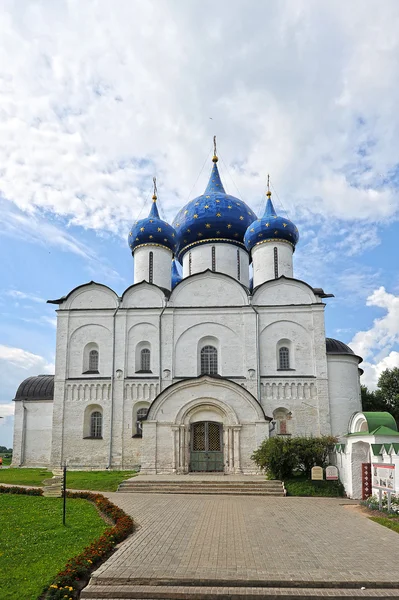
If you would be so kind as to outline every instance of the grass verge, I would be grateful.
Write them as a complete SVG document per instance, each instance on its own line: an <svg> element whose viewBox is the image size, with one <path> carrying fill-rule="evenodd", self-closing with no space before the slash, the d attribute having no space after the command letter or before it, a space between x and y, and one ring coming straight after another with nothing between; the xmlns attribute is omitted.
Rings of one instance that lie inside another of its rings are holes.
<svg viewBox="0 0 399 600"><path fill-rule="evenodd" d="M370 517L370 521L371 520L392 530L398 533L399 533L399 520L397 516L391 516L389 517Z"/></svg>
<svg viewBox="0 0 399 600"><path fill-rule="evenodd" d="M285 480L284 483L288 496L324 497L341 497L345 496L344 488L341 482L337 481L328 481L324 480L320 481L313 481L301 476L298 476L293 478Z"/></svg>
<svg viewBox="0 0 399 600"><path fill-rule="evenodd" d="M67 471L67 487L70 489L100 491L116 491L118 486L122 481L135 475L135 471ZM52 477L52 473L46 469L16 468L0 469L0 483L4 483L16 485L41 486L44 479Z"/></svg>
<svg viewBox="0 0 399 600"><path fill-rule="evenodd" d="M96 538L103 534L107 526L92 504L80 499L67 499L67 526L62 526L62 499L45 498L38 496L23 496L11 494L0 494L0 508L2 520L0 531L1 565L2 571L8 575L0 578L0 598L11 600L37 600L45 585L51 583L70 557L79 553Z"/></svg>

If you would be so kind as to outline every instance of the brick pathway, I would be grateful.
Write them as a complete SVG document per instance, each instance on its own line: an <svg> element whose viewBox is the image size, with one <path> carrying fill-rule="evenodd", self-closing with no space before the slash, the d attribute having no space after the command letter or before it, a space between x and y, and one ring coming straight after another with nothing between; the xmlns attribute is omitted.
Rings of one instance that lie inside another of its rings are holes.
<svg viewBox="0 0 399 600"><path fill-rule="evenodd" d="M110 494L109 498L133 517L139 526L136 531L94 575L92 583L116 584L138 579L224 581L228 584L234 581L283 581L332 582L369 581L399 583L399 561L387 558L399 556L399 535L373 522L343 505L351 502L341 499L204 496L124 493Z"/></svg>

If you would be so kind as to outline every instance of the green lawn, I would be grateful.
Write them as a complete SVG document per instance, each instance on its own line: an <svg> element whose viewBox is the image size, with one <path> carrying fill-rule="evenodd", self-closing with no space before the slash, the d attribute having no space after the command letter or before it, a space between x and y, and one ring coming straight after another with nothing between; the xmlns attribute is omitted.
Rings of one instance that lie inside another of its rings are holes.
<svg viewBox="0 0 399 600"><path fill-rule="evenodd" d="M313 481L303 476L297 476L293 478L285 480L284 484L287 491L287 495L294 496L330 497L340 497L344 496L344 489L342 485L339 481Z"/></svg>
<svg viewBox="0 0 399 600"><path fill-rule="evenodd" d="M9 453L0 453L0 455L3 459L3 465L6 466L11 464L12 458Z"/></svg>
<svg viewBox="0 0 399 600"><path fill-rule="evenodd" d="M0 511L1 517L0 538L0 562L3 575L0 579L0 598L11 600L37 600L44 587L49 585L68 560L79 553L95 539L101 536L107 527L93 505L82 499L67 499L67 526L62 526L62 500L48 498L7 494L0 494Z"/></svg>
<svg viewBox="0 0 399 600"><path fill-rule="evenodd" d="M399 518L396 516L388 516L384 517L371 517L371 520L376 522L398 533L399 533Z"/></svg>
<svg viewBox="0 0 399 600"><path fill-rule="evenodd" d="M135 471L67 471L67 488L74 489L98 491L116 491L120 482L135 475ZM0 483L6 483L16 485L41 486L44 479L52 477L52 473L45 469L14 468L8 469L0 469Z"/></svg>

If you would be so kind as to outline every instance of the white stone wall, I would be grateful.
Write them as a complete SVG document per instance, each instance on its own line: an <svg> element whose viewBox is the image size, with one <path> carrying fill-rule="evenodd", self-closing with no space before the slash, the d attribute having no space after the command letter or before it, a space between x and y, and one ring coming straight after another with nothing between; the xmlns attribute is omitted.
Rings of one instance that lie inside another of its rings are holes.
<svg viewBox="0 0 399 600"><path fill-rule="evenodd" d="M283 276L293 278L293 248L289 243L275 241L261 243L255 246L251 251L253 268L253 287L255 288L265 282L276 278L275 265L275 249L277 249L277 278Z"/></svg>
<svg viewBox="0 0 399 600"><path fill-rule="evenodd" d="M27 466L31 467L40 466L48 466L50 462L52 434L52 422L53 402L48 400L40 401L17 401L15 409L14 443L12 466Z"/></svg>
<svg viewBox="0 0 399 600"><path fill-rule="evenodd" d="M134 282L139 283L143 281L150 282L150 277L149 266L150 262L149 258L151 251L153 256L153 274L152 283L167 290L171 290L171 268L173 255L169 249L159 246L144 245L146 246L137 247L134 251Z"/></svg>
<svg viewBox="0 0 399 600"><path fill-rule="evenodd" d="M336 355L330 354L327 356L328 370L328 386L330 406L332 434L338 437L345 435L348 430L348 425L350 418L354 413L362 410L361 401L360 384L358 372L358 357L347 355Z"/></svg>
<svg viewBox="0 0 399 600"><path fill-rule="evenodd" d="M194 383L200 372L199 351L204 344L217 346L219 374L233 381L255 397L261 388L261 404L267 416L272 418L274 410L285 409L290 415L290 432L294 435L314 435L331 432L330 408L334 419L341 418L334 408L336 402L349 407L358 382L357 371L355 377L352 363L345 365L350 394L345 397L345 387L339 391L335 383L343 375L332 366L330 390L328 384L324 321L324 306L305 283L284 277L264 283L250 298L238 282L219 273L205 271L182 281L167 299L161 290L145 282L130 286L121 299L107 287L92 283L74 290L60 306L58 314L54 402L52 414L52 440L51 463L57 466L67 460L72 467L130 468L145 459L146 464L169 461L173 439L184 434L174 429L167 415L158 415L158 423L146 422L147 440L156 435L157 456L152 456L148 444L141 455L142 440L136 436L136 410L149 405L158 395L172 384L192 378L193 385L177 396L172 404L175 411L191 400L196 392ZM268 433L267 421L254 417L244 404L236 407L238 422L228 435L240 440L243 469L253 468L247 458ZM103 415L103 434L101 440L84 439L85 416L92 405L100 408ZM97 344L100 357L98 374L83 373L83 356L85 345ZM290 347L290 371L280 371L278 364L279 343ZM150 373L140 373L138 358L144 346L151 351ZM15 448L21 447L22 416L17 402ZM237 248L220 244L227 252ZM224 393L213 384L213 393ZM226 402L235 403L230 394ZM258 349L260 360L260 374L258 370Z"/></svg>
<svg viewBox="0 0 399 600"><path fill-rule="evenodd" d="M226 243L205 243L194 247L185 253L183 257L183 279L194 274L203 272L207 269L228 275L239 281L245 286L249 287L249 257L248 253L245 249ZM215 260L214 262L215 268L213 268L212 251L214 247Z"/></svg>

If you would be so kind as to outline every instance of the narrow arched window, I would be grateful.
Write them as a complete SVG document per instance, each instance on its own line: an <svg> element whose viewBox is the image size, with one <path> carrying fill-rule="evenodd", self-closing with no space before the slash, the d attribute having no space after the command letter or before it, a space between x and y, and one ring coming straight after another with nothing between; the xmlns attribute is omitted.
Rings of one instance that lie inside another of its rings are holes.
<svg viewBox="0 0 399 600"><path fill-rule="evenodd" d="M201 374L218 374L218 359L217 350L214 346L206 345L201 350L200 356L201 368Z"/></svg>
<svg viewBox="0 0 399 600"><path fill-rule="evenodd" d="M278 248L276 247L274 247L274 270L275 278L277 278L279 277L278 270Z"/></svg>
<svg viewBox="0 0 399 600"><path fill-rule="evenodd" d="M241 250L237 249L237 278L239 282L240 280L240 251Z"/></svg>
<svg viewBox="0 0 399 600"><path fill-rule="evenodd" d="M90 437L95 438L101 438L102 436L102 413L98 411L93 411L95 412L91 413L90 420Z"/></svg>
<svg viewBox="0 0 399 600"><path fill-rule="evenodd" d="M286 370L290 369L289 353L289 349L286 347L281 347L279 350L279 369Z"/></svg>
<svg viewBox="0 0 399 600"><path fill-rule="evenodd" d="M216 253L215 246L212 246L212 270L213 272L216 271Z"/></svg>
<svg viewBox="0 0 399 600"><path fill-rule="evenodd" d="M189 253L189 275L193 274L192 273L192 255L190 251Z"/></svg>
<svg viewBox="0 0 399 600"><path fill-rule="evenodd" d="M151 250L149 253L149 283L153 283L153 253Z"/></svg>
<svg viewBox="0 0 399 600"><path fill-rule="evenodd" d="M98 373L99 361L99 351L94 349L89 352L89 371L97 371Z"/></svg>
<svg viewBox="0 0 399 600"><path fill-rule="evenodd" d="M145 348L141 350L140 359L140 370L143 371L149 372L150 370L150 360L151 354L149 348Z"/></svg>
<svg viewBox="0 0 399 600"><path fill-rule="evenodd" d="M142 421L146 419L148 412L148 408L140 408L137 410L136 423L136 429L137 435L142 435Z"/></svg>

